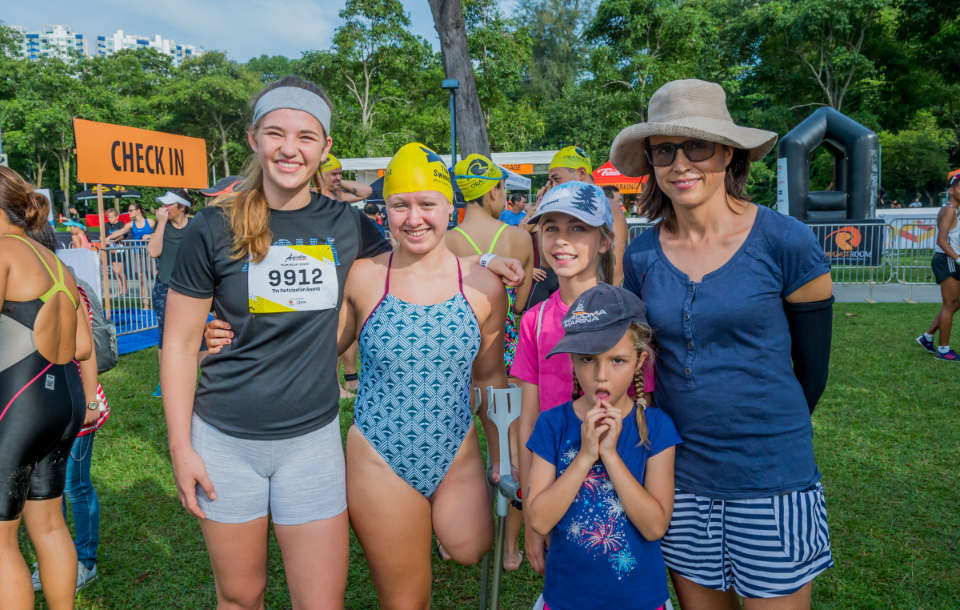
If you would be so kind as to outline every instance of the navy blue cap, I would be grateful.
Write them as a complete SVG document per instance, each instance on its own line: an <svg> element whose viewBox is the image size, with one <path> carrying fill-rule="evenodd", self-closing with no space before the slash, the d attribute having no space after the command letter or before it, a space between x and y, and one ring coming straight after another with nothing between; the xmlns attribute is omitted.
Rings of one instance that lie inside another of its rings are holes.
<svg viewBox="0 0 960 610"><path fill-rule="evenodd" d="M621 340L631 323L635 322L648 326L645 305L641 299L628 290L601 282L578 297L563 318L564 336L549 353L548 357L558 353L599 354L608 351Z"/></svg>

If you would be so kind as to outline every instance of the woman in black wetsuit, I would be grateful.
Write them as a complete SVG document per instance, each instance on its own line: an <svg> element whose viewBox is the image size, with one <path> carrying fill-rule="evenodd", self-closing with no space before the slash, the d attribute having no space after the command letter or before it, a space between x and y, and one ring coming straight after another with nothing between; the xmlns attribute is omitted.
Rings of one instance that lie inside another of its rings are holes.
<svg viewBox="0 0 960 610"><path fill-rule="evenodd" d="M51 252L25 235L43 226L48 216L48 201L12 170L0 166L0 347L0 537L0 590L4 608L34 608L34 595L29 571L18 548L18 527L22 513L37 555L47 604L52 609L73 607L77 572L76 551L60 510L70 447L84 419L84 397L75 361L89 358L93 343L86 310L82 305L72 276Z"/></svg>

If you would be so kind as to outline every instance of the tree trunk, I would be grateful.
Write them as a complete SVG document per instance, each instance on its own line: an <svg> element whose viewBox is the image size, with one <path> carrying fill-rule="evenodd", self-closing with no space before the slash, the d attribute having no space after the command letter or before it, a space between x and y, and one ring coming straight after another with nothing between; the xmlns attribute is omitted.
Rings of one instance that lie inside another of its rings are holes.
<svg viewBox="0 0 960 610"><path fill-rule="evenodd" d="M38 155L33 165L34 169L33 182L36 188L42 188L42 181L45 168L47 162L41 160L39 155Z"/></svg>
<svg viewBox="0 0 960 610"><path fill-rule="evenodd" d="M475 152L490 156L490 147L467 44L466 32L462 11L461 0L429 0L436 29L440 39L442 55L442 62L447 78L456 78L460 83L455 97L456 121L456 129L461 157Z"/></svg>
<svg viewBox="0 0 960 610"><path fill-rule="evenodd" d="M227 147L229 142L227 134L223 124L222 117L215 115L215 121L217 125L220 137L220 146L224 171L224 176L228 176L231 175Z"/></svg>
<svg viewBox="0 0 960 610"><path fill-rule="evenodd" d="M69 215L70 199L70 180L71 150L64 150L56 153L58 159L59 169L59 177L60 187L64 194L63 211L65 215Z"/></svg>

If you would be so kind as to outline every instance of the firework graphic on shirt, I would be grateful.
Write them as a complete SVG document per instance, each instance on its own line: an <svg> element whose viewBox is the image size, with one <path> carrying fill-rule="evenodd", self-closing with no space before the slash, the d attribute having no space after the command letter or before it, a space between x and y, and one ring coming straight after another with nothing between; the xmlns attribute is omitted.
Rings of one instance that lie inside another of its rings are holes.
<svg viewBox="0 0 960 610"><path fill-rule="evenodd" d="M627 516L613 484L601 462L596 462L588 473L574 501L577 508L573 513L574 517L566 524L562 533L566 539L582 549L587 557L605 560L620 581L636 569L637 563L626 537ZM564 472L576 456L578 450L571 446L561 453L558 476Z"/></svg>

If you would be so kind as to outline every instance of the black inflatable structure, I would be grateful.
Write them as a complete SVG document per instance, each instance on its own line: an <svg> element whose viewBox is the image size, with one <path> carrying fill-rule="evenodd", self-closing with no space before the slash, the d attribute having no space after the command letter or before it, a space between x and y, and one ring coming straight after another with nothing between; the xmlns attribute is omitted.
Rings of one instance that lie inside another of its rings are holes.
<svg viewBox="0 0 960 610"><path fill-rule="evenodd" d="M796 217L809 225L824 248L827 257L833 265L876 266L881 265L883 244L883 221L875 218L875 204L879 188L880 151L877 134L832 108L824 107L814 112L780 140L778 151L778 211ZM834 191L809 191L810 160L812 153L821 145L834 156Z"/></svg>
<svg viewBox="0 0 960 610"><path fill-rule="evenodd" d="M872 218L875 213L875 202L879 187L879 147L877 134L832 108L823 107L813 113L780 140L778 151L778 210L805 221L838 222L843 220ZM835 172L834 191L809 191L810 156L821 145L833 155L835 160Z"/></svg>

